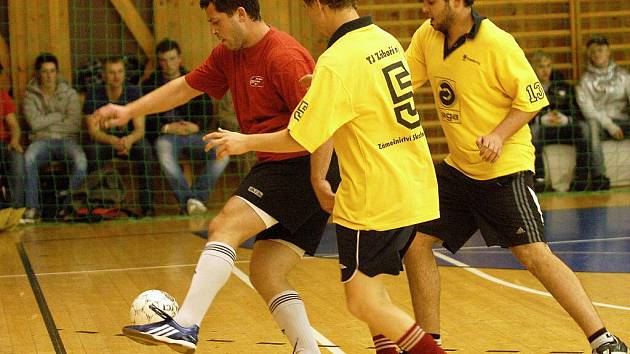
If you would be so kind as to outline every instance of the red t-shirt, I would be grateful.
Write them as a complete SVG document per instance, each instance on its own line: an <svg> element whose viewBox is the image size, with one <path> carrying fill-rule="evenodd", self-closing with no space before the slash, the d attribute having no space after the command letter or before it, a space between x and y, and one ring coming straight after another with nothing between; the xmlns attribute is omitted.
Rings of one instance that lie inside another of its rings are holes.
<svg viewBox="0 0 630 354"><path fill-rule="evenodd" d="M0 141L7 143L10 141L10 132L5 122L5 116L12 113L16 113L16 106L6 90L1 90L0 93Z"/></svg>
<svg viewBox="0 0 630 354"><path fill-rule="evenodd" d="M193 88L204 92L217 99L222 98L229 88L232 95L235 111L241 130L244 134L268 133L282 130L287 127L291 114L307 91L299 85L298 80L305 75L312 73L315 63L309 52L288 34L271 28L261 41L252 47L232 51L221 44L214 48L210 56L194 70L186 75L186 81ZM283 154L258 152L257 156L260 161L281 160L307 155L307 152Z"/></svg>

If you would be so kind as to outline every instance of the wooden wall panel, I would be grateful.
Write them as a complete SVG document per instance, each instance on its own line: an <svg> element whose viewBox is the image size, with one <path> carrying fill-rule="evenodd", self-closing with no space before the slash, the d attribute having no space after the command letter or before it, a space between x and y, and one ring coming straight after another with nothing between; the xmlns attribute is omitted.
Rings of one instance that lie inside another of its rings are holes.
<svg viewBox="0 0 630 354"><path fill-rule="evenodd" d="M616 62L630 70L630 1L576 0L571 0L577 3L578 10L576 14L578 23L577 37L578 47L578 68L579 72L583 71L586 65L586 49L585 45L590 37L594 35L602 35L608 38L611 46L612 55Z"/></svg>
<svg viewBox="0 0 630 354"><path fill-rule="evenodd" d="M20 103L28 81L34 75L34 60L41 52L50 52L57 56L62 76L70 80L72 79L71 61L70 61L68 4L67 0L50 1L46 0L35 0L29 1L9 0L10 53L12 60L11 72L14 98Z"/></svg>
<svg viewBox="0 0 630 354"><path fill-rule="evenodd" d="M216 38L210 32L210 28L205 17L205 13L199 6L199 0L154 0L153 5L155 41L156 45L161 40L165 38L169 38L178 42L181 48L184 65L187 69L191 70L203 61L210 53L212 49L218 42Z"/></svg>

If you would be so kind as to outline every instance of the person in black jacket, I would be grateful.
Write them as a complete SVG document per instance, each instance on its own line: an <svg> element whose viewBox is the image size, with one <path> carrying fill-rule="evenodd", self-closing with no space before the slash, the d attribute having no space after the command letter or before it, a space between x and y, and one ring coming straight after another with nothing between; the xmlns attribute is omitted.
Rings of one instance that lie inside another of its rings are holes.
<svg viewBox="0 0 630 354"><path fill-rule="evenodd" d="M542 152L545 145L556 144L566 144L576 146L576 165L573 179L570 186L570 190L575 191L592 190L589 181L589 174L592 170L590 160L590 133L588 124L583 119L575 98L574 90L571 84L565 81L560 72L553 70L551 56L547 53L540 51L535 51L531 59L532 65L547 95L550 105L540 111L530 123L533 142L536 150L535 169L536 191L552 191L552 189L546 188L545 175Z"/></svg>

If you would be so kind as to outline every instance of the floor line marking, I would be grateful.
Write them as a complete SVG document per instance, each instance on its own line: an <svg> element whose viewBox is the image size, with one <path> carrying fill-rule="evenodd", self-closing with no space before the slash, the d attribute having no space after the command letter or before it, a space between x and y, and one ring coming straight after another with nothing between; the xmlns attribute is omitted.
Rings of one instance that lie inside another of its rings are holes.
<svg viewBox="0 0 630 354"><path fill-rule="evenodd" d="M433 252L436 257L463 269L489 281L514 289L529 293L549 297L553 297L550 293L515 284L498 278L488 274L476 268L470 266L453 258L437 252ZM630 307L596 302L591 302L596 306L621 310L630 311Z"/></svg>
<svg viewBox="0 0 630 354"><path fill-rule="evenodd" d="M583 243L604 242L611 241L630 240L630 237L614 237L610 238L603 238L583 240L575 240L553 241L547 242L547 244L551 245L564 244ZM500 246L468 246L460 248L460 250L488 249L501 248ZM441 251L446 251L448 249L441 247L434 249Z"/></svg>

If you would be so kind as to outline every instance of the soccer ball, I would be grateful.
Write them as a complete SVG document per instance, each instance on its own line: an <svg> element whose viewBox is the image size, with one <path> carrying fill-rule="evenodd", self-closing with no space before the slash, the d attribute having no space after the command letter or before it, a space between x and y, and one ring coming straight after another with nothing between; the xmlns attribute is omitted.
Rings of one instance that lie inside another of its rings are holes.
<svg viewBox="0 0 630 354"><path fill-rule="evenodd" d="M130 317L132 324L137 325L158 322L165 319L156 312L161 310L172 317L176 316L179 306L175 299L169 294L160 290L148 290L141 293L133 302L130 311ZM158 311L154 310L155 307Z"/></svg>

